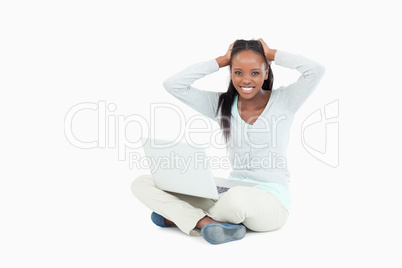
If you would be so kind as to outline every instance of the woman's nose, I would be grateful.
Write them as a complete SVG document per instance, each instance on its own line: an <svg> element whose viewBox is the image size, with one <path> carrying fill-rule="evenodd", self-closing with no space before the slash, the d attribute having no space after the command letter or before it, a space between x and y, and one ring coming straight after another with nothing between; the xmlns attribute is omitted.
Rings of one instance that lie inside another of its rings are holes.
<svg viewBox="0 0 402 268"><path fill-rule="evenodd" d="M246 74L244 75L242 80L243 84L250 84L252 81L251 77L248 75Z"/></svg>
<svg viewBox="0 0 402 268"><path fill-rule="evenodd" d="M251 83L251 80L247 78L246 78L244 79L243 79L242 83L246 85Z"/></svg>

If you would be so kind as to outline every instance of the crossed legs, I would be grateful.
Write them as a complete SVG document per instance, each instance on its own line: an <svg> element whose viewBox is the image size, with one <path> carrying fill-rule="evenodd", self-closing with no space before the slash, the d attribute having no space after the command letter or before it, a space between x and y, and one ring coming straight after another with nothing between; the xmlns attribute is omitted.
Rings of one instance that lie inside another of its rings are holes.
<svg viewBox="0 0 402 268"><path fill-rule="evenodd" d="M150 175L142 175L135 179L132 184L131 189L134 195L145 205L153 211L163 216L166 220L166 224L175 224L180 230L189 235L200 235L199 229L211 222L222 222L236 224L241 223L249 229L255 231L270 231L281 228L286 222L288 217L288 212L282 205L277 197L272 194L253 188L240 186L232 188L217 201L209 199L167 192L156 188Z"/></svg>

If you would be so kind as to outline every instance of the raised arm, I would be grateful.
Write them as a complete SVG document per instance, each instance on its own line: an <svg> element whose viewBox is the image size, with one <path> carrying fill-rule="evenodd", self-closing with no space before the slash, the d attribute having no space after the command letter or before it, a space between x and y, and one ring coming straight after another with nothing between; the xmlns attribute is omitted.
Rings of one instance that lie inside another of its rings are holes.
<svg viewBox="0 0 402 268"><path fill-rule="evenodd" d="M197 63L190 66L178 73L166 79L163 83L164 88L171 94L178 99L198 112L212 118L215 116L219 96L217 92L207 91L201 90L192 86L195 81L202 78L207 75L219 70L219 67L215 59L213 59L208 61Z"/></svg>
<svg viewBox="0 0 402 268"><path fill-rule="evenodd" d="M219 96L219 92L206 91L198 89L192 86L195 81L202 78L207 75L218 71L220 67L228 66L230 58L230 51L233 43L229 48L225 55L206 61L194 64L166 79L163 83L165 89L174 96L181 101L197 111L211 118L215 119L215 117Z"/></svg>
<svg viewBox="0 0 402 268"><path fill-rule="evenodd" d="M325 67L318 63L303 56L279 50L270 49L260 38L260 41L263 45L267 60L276 62L274 64L299 71L302 74L296 82L280 89L284 91L284 93L288 103L290 111L296 112L308 98L316 88L325 73Z"/></svg>

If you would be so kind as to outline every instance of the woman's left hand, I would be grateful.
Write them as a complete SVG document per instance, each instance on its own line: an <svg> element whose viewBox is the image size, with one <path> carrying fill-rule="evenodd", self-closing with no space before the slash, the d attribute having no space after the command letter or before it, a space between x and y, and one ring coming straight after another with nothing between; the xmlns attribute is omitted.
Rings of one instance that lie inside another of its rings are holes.
<svg viewBox="0 0 402 268"><path fill-rule="evenodd" d="M258 40L261 44L264 50L264 53L267 61L268 61L269 64L270 62L275 60L275 55L277 50L275 49L270 49L266 43L264 42L262 38L259 38Z"/></svg>

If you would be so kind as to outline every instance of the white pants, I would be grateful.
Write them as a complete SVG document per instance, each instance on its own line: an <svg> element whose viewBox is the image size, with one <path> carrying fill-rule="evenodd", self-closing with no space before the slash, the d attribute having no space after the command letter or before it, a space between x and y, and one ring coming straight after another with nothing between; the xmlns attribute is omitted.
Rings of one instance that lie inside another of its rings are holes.
<svg viewBox="0 0 402 268"><path fill-rule="evenodd" d="M145 205L150 209L176 224L180 230L189 235L195 236L200 235L200 231L195 227L199 220L206 216L208 216L217 221L235 224L242 224L249 229L255 231L270 231L281 228L286 222L288 217L288 212L275 195L255 188L241 186L233 187L227 192L217 201L209 199L185 195L174 193L166 192L155 187L152 177L149 175L142 175L135 179L132 184L131 189L134 195Z"/></svg>

